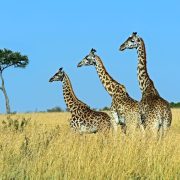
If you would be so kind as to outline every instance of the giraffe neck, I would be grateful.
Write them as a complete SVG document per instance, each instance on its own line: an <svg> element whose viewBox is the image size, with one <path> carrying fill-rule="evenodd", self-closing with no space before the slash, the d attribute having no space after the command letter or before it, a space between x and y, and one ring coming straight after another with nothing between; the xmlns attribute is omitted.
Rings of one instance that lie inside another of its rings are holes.
<svg viewBox="0 0 180 180"><path fill-rule="evenodd" d="M74 93L69 77L68 77L66 73L65 76L63 80L63 94L66 105L69 111L72 112L77 110L80 109L80 105L81 107L84 106L88 106L82 102L78 99Z"/></svg>
<svg viewBox="0 0 180 180"><path fill-rule="evenodd" d="M139 85L141 90L143 94L147 94L150 93L155 95L159 95L158 92L154 86L154 84L153 82L150 78L147 71L146 53L145 45L144 42L142 38L140 38L140 43L137 49L138 59L138 65L137 69Z"/></svg>
<svg viewBox="0 0 180 180"><path fill-rule="evenodd" d="M119 88L121 91L122 92L126 93L125 87L124 86L120 84L112 78L106 70L101 59L99 58L101 57L96 56L96 64L95 66L100 79L104 87L111 97L112 95L113 97L113 93L114 94L116 89Z"/></svg>

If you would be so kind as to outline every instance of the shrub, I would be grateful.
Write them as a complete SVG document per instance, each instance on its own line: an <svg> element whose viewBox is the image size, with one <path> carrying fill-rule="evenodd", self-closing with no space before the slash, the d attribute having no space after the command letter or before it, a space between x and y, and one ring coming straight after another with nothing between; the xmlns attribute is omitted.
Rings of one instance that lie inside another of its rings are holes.
<svg viewBox="0 0 180 180"><path fill-rule="evenodd" d="M111 109L109 107L105 106L105 107L99 110L103 111L109 111Z"/></svg>
<svg viewBox="0 0 180 180"><path fill-rule="evenodd" d="M13 131L17 131L21 132L25 130L23 129L29 124L30 118L27 118L27 119L23 117L22 119L16 118L17 119L13 119L9 116L8 115L7 119L6 119L2 121L2 125L4 129L9 129Z"/></svg>
<svg viewBox="0 0 180 180"><path fill-rule="evenodd" d="M175 103L173 102L170 103L171 108L180 108L180 102Z"/></svg>
<svg viewBox="0 0 180 180"><path fill-rule="evenodd" d="M63 109L59 107L54 107L51 109L47 109L47 112L63 112Z"/></svg>

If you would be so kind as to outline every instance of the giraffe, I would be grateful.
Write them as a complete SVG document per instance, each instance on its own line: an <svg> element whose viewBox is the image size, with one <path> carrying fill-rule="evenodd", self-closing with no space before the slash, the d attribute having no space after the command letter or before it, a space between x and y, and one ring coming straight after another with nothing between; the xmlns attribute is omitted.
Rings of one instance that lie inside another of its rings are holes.
<svg viewBox="0 0 180 180"><path fill-rule="evenodd" d="M170 127L172 119L172 115L169 103L160 96L157 90L154 85L153 81L150 78L147 69L146 53L145 44L142 38L138 36L136 32L134 32L120 47L119 51L123 51L126 49L133 49L133 48L137 49L138 59L138 63L137 72L140 89L142 93L142 96L141 100L139 104L140 110L141 120L144 126L144 128L148 129L152 132L158 137L162 137Z"/></svg>
<svg viewBox="0 0 180 180"><path fill-rule="evenodd" d="M100 80L104 87L107 92L108 92L112 99L111 107L111 111L114 121L114 126L117 132L117 125L120 124L123 132L126 133L126 129L127 129L129 133L130 131L134 130L140 125L139 122L139 118L138 101L137 101L130 97L126 90L126 88L121 84L114 80L109 74L104 66L102 61L100 57L94 53L97 51L95 49L91 49L90 53L80 62L79 62L77 66L79 67L86 66L91 66L91 65L95 66L97 73L99 76Z"/></svg>
<svg viewBox="0 0 180 180"><path fill-rule="evenodd" d="M70 80L68 76L63 70L63 68L60 68L56 74L51 78L50 78L49 82L57 81L61 81L63 84L63 94L66 105L71 114L70 125L71 128L77 132L81 134L86 133L94 133L98 132L107 133L110 129L112 125L111 124L111 117L107 114L108 113L95 111L90 109L90 107L78 99L74 93Z"/></svg>

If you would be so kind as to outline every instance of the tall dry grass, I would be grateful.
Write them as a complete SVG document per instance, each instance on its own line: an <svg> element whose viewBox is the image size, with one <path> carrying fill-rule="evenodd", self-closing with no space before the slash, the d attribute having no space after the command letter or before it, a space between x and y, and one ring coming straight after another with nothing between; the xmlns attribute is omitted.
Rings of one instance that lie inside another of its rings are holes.
<svg viewBox="0 0 180 180"><path fill-rule="evenodd" d="M169 180L180 179L180 110L174 108L173 113L173 121L171 129L167 137L159 143L153 139L143 138L139 132L135 133L134 136L123 137L120 131L115 139L112 133L105 137L99 134L83 135L73 134L70 130L68 124L68 120L70 116L68 113L43 113L13 115L10 119L17 119L21 121L22 117L31 118L29 122L21 128L13 128L14 125L1 124L0 129L0 179L71 179L75 180L82 179L116 179L120 180L125 179L165 179ZM1 114L0 121L7 118Z"/></svg>

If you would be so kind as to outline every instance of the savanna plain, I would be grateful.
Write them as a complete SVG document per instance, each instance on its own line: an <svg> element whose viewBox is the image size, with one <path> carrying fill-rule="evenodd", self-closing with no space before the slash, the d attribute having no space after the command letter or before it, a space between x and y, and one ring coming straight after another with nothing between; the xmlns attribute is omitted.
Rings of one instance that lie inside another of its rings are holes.
<svg viewBox="0 0 180 180"><path fill-rule="evenodd" d="M81 135L73 133L70 129L69 122L70 114L65 112L61 113L35 113L8 115L0 115L0 179L71 179L73 180L98 179L102 180L109 179L121 180L126 179L165 179L169 180L180 179L180 109L172 109L173 115L173 119L171 128L168 134L163 140L159 141L149 137L143 137L139 130L132 135L123 136L119 129L116 138L111 131L106 137L101 134L93 134Z"/></svg>

